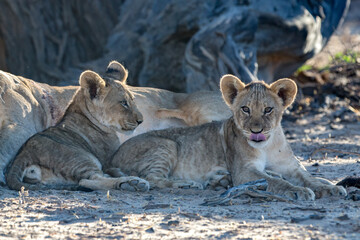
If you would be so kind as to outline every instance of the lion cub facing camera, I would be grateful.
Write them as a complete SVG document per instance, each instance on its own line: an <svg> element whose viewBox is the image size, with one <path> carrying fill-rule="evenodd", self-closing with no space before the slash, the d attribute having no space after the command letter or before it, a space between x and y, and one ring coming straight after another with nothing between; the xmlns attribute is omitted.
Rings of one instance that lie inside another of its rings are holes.
<svg viewBox="0 0 360 240"><path fill-rule="evenodd" d="M132 131L141 123L143 118L136 106L132 95L125 84L125 78L121 81L103 79L96 72L86 71L81 74L79 81L80 87L74 96L62 120L55 126L33 136L24 144L15 158L10 164L6 172L6 179L8 186L12 189L19 190L23 186L27 189L33 190L44 189L65 189L69 190L90 189L118 189L147 191L149 187L149 183L136 177L128 177L110 178L102 172L102 165L105 160L114 154L120 144L116 132Z"/></svg>
<svg viewBox="0 0 360 240"><path fill-rule="evenodd" d="M286 140L280 123L284 111L294 100L297 90L296 84L291 79L281 79L269 85L258 81L246 85L233 75L226 75L221 78L220 86L223 97L233 114L229 119L222 122L214 122L194 127L169 129L150 132L135 137L129 140L122 145L107 166L109 168L119 168L127 174L139 176L149 181L151 187L194 187L198 188L226 186L231 182L236 185L263 178L268 181L268 191L286 196L293 199L312 200L316 197L335 195L346 195L345 188L333 185L324 179L319 179L311 176L294 156L292 151ZM268 175L264 170L270 170L279 174L284 178L279 178Z"/></svg>

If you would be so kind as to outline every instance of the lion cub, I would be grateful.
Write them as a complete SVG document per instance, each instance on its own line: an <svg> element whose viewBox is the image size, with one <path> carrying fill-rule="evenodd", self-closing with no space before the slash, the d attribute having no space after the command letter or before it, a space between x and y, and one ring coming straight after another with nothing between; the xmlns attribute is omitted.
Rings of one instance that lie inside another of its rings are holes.
<svg viewBox="0 0 360 240"><path fill-rule="evenodd" d="M233 116L222 122L214 122L194 127L170 129L150 132L130 139L122 145L108 164L108 168L119 168L127 174L133 174L146 179L150 182L151 187L194 187L198 188L226 186L231 182L236 185L263 178L268 181L268 191L284 195L293 199L312 200L316 197L335 195L346 195L345 188L330 184L323 179L312 177L295 157L285 138L280 122L284 111L294 100L297 90L296 84L291 79L281 79L269 85L258 81L246 85L233 75L226 75L221 78L220 86L223 98L232 111ZM267 174L265 170L270 170L282 176L283 178L274 177Z"/></svg>
<svg viewBox="0 0 360 240"><path fill-rule="evenodd" d="M110 80L103 79L96 73L92 71L86 71L81 74L79 81L80 86L59 124L33 136L26 142L8 168L6 174L6 182L11 189L18 190L23 186L27 189L33 190L44 189L66 189L70 190L87 189L115 189L138 190L147 191L149 186L147 181L135 177L128 177L110 178L102 172L102 165L105 160L114 154L120 144L115 132L133 131L144 119L134 103L133 96L122 81Z"/></svg>

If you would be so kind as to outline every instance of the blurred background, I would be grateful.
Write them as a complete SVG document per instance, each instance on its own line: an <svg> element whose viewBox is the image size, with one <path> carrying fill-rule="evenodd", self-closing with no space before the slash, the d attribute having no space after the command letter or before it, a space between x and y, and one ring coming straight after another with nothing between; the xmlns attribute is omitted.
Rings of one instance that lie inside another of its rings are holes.
<svg viewBox="0 0 360 240"><path fill-rule="evenodd" d="M129 84L137 86L146 86L159 87L179 92L191 92L199 90L217 90L220 76L229 72L238 76L247 83L256 77L268 82L294 74L298 77L297 69L305 64L305 71L324 68L340 53L347 55L347 51L359 52L359 35L360 1L330 0L233 0L229 1L207 0L191 0L187 1L173 0L51 0L0 0L0 69L18 75L53 85L76 85L81 71L90 69L103 73L110 60L117 60L129 69ZM323 50L332 35L345 18L348 8L349 10L345 23L338 30L330 42L331 47ZM302 74L301 83L316 82L316 76L309 76ZM314 60L315 55L321 56Z"/></svg>

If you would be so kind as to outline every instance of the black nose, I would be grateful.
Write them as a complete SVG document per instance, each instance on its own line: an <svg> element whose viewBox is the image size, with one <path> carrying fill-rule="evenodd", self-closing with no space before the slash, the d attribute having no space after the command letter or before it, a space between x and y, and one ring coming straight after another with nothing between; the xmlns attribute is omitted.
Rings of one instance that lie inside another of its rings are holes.
<svg viewBox="0 0 360 240"><path fill-rule="evenodd" d="M257 134L262 132L264 130L262 129L259 131L254 131L251 129L250 128L251 133Z"/></svg>
<svg viewBox="0 0 360 240"><path fill-rule="evenodd" d="M137 120L137 123L140 125L143 121L144 120Z"/></svg>

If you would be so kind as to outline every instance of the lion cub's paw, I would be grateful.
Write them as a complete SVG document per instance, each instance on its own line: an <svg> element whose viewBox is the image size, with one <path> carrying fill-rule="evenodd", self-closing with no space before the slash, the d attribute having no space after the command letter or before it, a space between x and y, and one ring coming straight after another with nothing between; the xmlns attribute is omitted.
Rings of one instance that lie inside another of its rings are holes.
<svg viewBox="0 0 360 240"><path fill-rule="evenodd" d="M24 170L24 174L23 181L24 182L28 183L33 184L41 182L42 176L41 168L37 165L31 165Z"/></svg>
<svg viewBox="0 0 360 240"><path fill-rule="evenodd" d="M311 189L302 187L297 187L295 188L294 188L285 192L284 195L289 198L295 200L315 200L315 195L313 191Z"/></svg>
<svg viewBox="0 0 360 240"><path fill-rule="evenodd" d="M130 177L121 177L119 180L116 184L115 189L131 191L139 191L144 192L149 190L150 188L149 182L143 179L136 177L132 177L128 176Z"/></svg>
<svg viewBox="0 0 360 240"><path fill-rule="evenodd" d="M322 185L315 188L314 189L315 194L316 198L327 197L331 196L340 197L344 197L348 194L347 193L344 187L340 186L332 185Z"/></svg>
<svg viewBox="0 0 360 240"><path fill-rule="evenodd" d="M225 189L231 184L231 177L229 172L228 171L224 171L220 170L215 172L210 175L208 180L205 184L206 187L212 188L216 190Z"/></svg>

